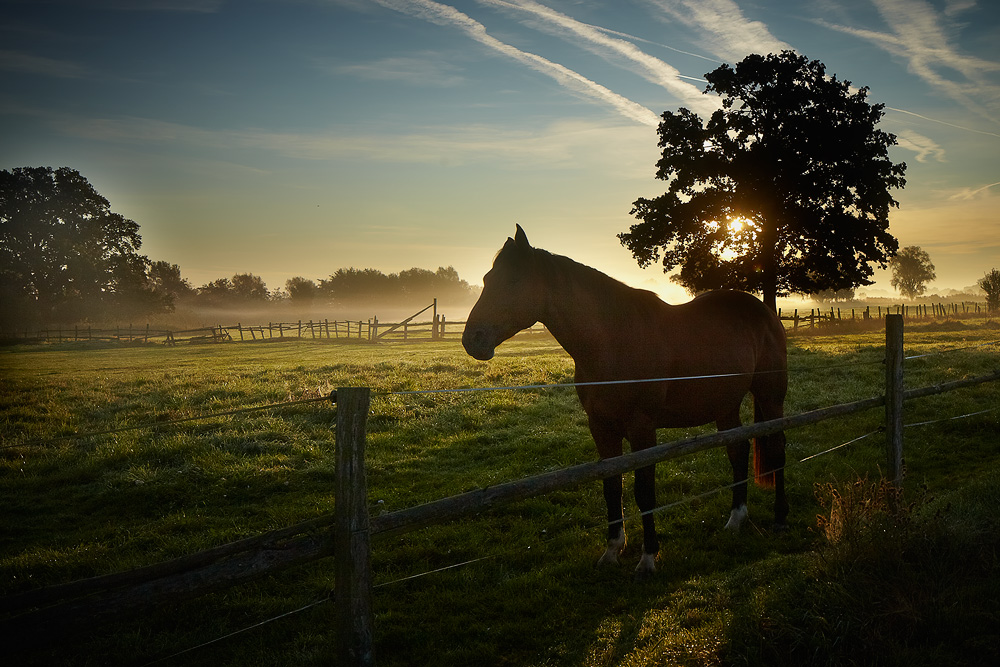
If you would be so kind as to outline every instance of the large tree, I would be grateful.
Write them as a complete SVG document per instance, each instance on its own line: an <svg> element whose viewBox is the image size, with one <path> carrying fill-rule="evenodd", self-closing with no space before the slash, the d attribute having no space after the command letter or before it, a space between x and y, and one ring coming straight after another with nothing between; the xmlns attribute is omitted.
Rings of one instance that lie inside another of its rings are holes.
<svg viewBox="0 0 1000 667"><path fill-rule="evenodd" d="M719 93L722 105L707 122L686 108L664 113L658 129L661 154L655 177L670 182L666 193L653 199L639 198L633 205L632 214L642 221L618 236L643 267L661 259L665 272L681 267L674 280L693 292L726 287L760 293L773 309L777 295L847 289L871 283L872 262L883 268L899 246L888 230L889 209L899 204L890 196L890 189L904 187L905 164L890 161L887 149L896 143L895 136L875 128L883 115L883 105L866 102L868 88L852 90L850 83L827 75L823 64L788 51L766 56L751 54L733 68L726 64L705 75L709 83L705 91Z"/></svg>
<svg viewBox="0 0 1000 667"><path fill-rule="evenodd" d="M70 320L98 313L115 315L118 308L133 314L144 309L155 310L169 305L168 301L155 296L147 283L146 269L150 261L138 252L141 242L137 223L111 211L110 205L79 172L69 168L26 167L0 171L0 296L5 302L5 313L14 313L18 317L35 317L45 320Z"/></svg>
<svg viewBox="0 0 1000 667"><path fill-rule="evenodd" d="M891 283L906 299L913 299L923 294L926 290L926 283L936 278L935 268L930 259L929 254L918 246L907 246L889 261L892 275Z"/></svg>

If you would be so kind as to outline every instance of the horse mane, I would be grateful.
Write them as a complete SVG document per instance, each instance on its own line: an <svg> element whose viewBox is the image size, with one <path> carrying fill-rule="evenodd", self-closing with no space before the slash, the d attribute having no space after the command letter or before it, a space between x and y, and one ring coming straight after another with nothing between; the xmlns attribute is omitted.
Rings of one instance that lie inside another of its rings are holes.
<svg viewBox="0 0 1000 667"><path fill-rule="evenodd" d="M667 305L652 291L632 287L596 269L565 256L556 254L540 248L532 248L537 266L541 267L551 277L560 277L570 280L578 287L597 296L604 304L608 311L615 313L623 313L632 311L637 307L645 309L655 304L660 306Z"/></svg>

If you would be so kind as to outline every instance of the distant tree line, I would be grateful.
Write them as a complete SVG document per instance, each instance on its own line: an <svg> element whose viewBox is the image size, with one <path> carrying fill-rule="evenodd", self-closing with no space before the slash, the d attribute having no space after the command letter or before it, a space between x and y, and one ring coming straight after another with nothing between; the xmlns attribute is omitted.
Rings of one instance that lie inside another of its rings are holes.
<svg viewBox="0 0 1000 667"><path fill-rule="evenodd" d="M318 281L298 276L287 280L283 289L269 290L260 276L249 273L220 278L196 288L181 276L180 266L140 255L139 224L111 211L110 205L79 172L69 168L25 167L0 172L0 327L11 328L29 324L129 320L173 310L179 302L215 307L241 307L286 301L299 306L422 306L436 298L450 304L471 304L479 293L450 266L432 271L418 268L387 274L375 269L342 268ZM774 256L762 264L752 259L749 274L718 272L728 260L718 259L725 245L717 238L692 254L673 246L674 241L695 243L698 231L676 226L682 222L705 226L714 234L721 228L700 213L687 210L697 189L678 199L672 190L666 200L636 202L636 212L647 211L651 217L621 238L645 265L666 248L674 247L664 257L665 268L683 264L678 281L692 292L719 287L732 287L762 292L773 301L775 293L802 293L833 301L851 299L856 286L870 283L868 266L848 268L839 258L829 267L813 261L816 250L794 254L793 264L809 267L810 279L777 284L772 271L769 286L748 279L776 261ZM897 252L895 240L884 235L883 216L894 202L883 193L887 186L902 186L902 168L887 163L883 150L892 143L888 135L880 135L876 152L883 168L876 179L883 191L872 233L882 248L861 263L887 261L893 272L892 284L908 299L921 295L936 272L927 252L914 245ZM767 216L727 205L710 211L743 215L729 232L745 241L745 248L760 245ZM671 128L675 117L667 113L660 128L664 150L661 177L673 178L691 167L671 165L672 147L679 141ZM1000 310L1000 275L995 268L978 283L986 293L989 310ZM691 116L691 153L684 165L702 163L694 154L709 141ZM819 63L809 63L811 81L819 81L823 72ZM836 248L836 233L824 243L815 242L815 248ZM799 68L808 64L788 53L781 57ZM679 179L685 191L700 177ZM847 94L846 84L838 84L834 97ZM881 117L881 106L873 108L869 122ZM862 90L855 101L864 110ZM709 80L720 87L725 78ZM672 201L670 211L659 207ZM722 142L724 133L711 136ZM862 137L872 132L866 124ZM721 67L719 74L732 75Z"/></svg>
<svg viewBox="0 0 1000 667"><path fill-rule="evenodd" d="M180 276L180 266L156 261L150 269L150 277L156 291L171 297L174 302L185 301L206 306L224 307L281 302L304 306L318 305L341 306L354 306L364 303L376 303L380 305L419 305L435 298L452 303L472 302L478 295L478 289L461 279L453 267L439 267L436 272L418 268L387 274L375 269L341 268L327 278L316 281L299 276L286 280L284 289L269 290L261 277L248 273L215 280L196 288Z"/></svg>
<svg viewBox="0 0 1000 667"><path fill-rule="evenodd" d="M287 281L284 289L269 290L260 277L250 273L221 278L196 288L181 276L180 266L164 261L152 261L140 252L139 224L111 211L110 205L79 172L69 168L25 167L0 171L0 326L13 327L34 323L62 323L132 319L173 310L178 303L189 302L201 305L231 307L287 301L297 304L341 305L375 301L392 305L414 305L437 298L456 303L474 300L477 292L450 267L440 267L436 272L417 268L387 275L374 269L341 269L318 282L297 276Z"/></svg>

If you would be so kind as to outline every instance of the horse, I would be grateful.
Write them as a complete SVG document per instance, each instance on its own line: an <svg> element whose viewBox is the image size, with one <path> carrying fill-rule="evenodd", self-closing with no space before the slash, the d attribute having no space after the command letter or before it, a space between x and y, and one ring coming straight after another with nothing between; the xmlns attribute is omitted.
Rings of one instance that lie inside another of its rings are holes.
<svg viewBox="0 0 1000 667"><path fill-rule="evenodd" d="M514 237L507 239L484 278L484 287L469 316L461 339L466 352L477 360L489 361L501 343L540 320L575 362L575 387L600 459L622 455L624 439L635 452L656 445L656 428L694 427L713 422L720 431L741 426L740 406L748 391L754 398L754 421L782 418L787 387L786 331L774 313L750 293L725 290L707 292L682 305L669 305L652 292L631 287L597 270L565 257L532 247L519 224ZM754 471L757 484L775 489L775 527L784 527L789 510L784 488L785 436L781 432L754 440ZM655 465L635 470L634 498L642 514L643 552L635 571L638 578L655 573L659 544L652 512L655 507ZM607 546L598 563L615 565L625 546L622 475L602 480L608 520ZM732 508L725 528L737 532L748 516L747 504L750 443L745 441L726 447L733 476Z"/></svg>

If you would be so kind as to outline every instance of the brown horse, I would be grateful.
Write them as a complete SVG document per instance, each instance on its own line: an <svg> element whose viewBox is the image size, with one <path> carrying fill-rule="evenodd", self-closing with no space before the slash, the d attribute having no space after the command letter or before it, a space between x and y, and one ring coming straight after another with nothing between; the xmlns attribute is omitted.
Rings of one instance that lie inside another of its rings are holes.
<svg viewBox="0 0 1000 667"><path fill-rule="evenodd" d="M463 332L463 346L473 358L489 361L500 343L540 320L576 362L576 383L617 382L613 384L580 384L576 388L601 459L621 455L625 438L635 452L655 445L658 427L689 427L714 422L720 430L740 426L740 405L748 390L754 397L755 421L781 418L787 386L785 330L773 312L751 295L733 291L715 291L701 295L687 304L671 306L651 292L634 289L572 259L531 247L520 225L514 238L506 241L484 279L484 288ZM785 437L780 433L755 440L755 475L759 484L776 487L775 521L783 526L789 512L784 490ZM652 574L659 547L652 512L656 505L654 465L636 471L635 498L642 515L644 547L636 574ZM599 562L615 564L626 542L623 519L621 475L603 480L609 525L607 549ZM734 478L732 509L726 528L737 530L747 516L747 484L750 444L745 442L727 447ZM629 383L625 381L684 377L674 381Z"/></svg>

